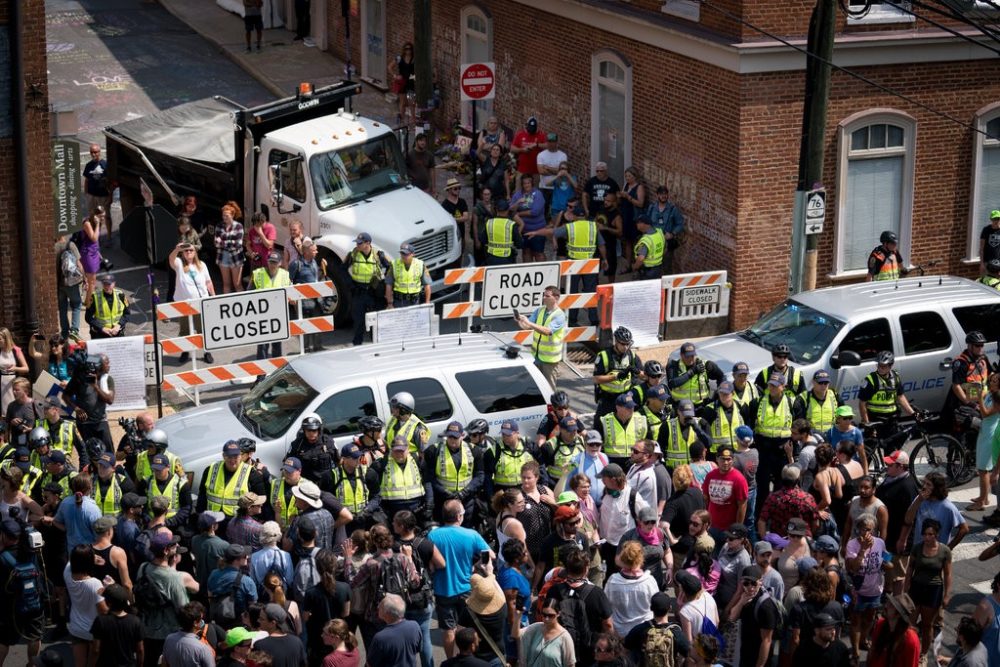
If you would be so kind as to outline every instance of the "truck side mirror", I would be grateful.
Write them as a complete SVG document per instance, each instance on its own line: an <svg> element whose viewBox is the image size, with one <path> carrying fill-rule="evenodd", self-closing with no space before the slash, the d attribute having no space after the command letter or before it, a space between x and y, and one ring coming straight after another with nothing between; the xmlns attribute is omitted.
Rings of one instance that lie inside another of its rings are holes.
<svg viewBox="0 0 1000 667"><path fill-rule="evenodd" d="M280 205L283 199L282 188L281 168L278 164L269 166L270 173L271 195L280 211Z"/></svg>
<svg viewBox="0 0 1000 667"><path fill-rule="evenodd" d="M830 366L835 369L839 369L842 367L855 367L861 365L861 357L857 352L849 350L845 350L831 356L830 362Z"/></svg>

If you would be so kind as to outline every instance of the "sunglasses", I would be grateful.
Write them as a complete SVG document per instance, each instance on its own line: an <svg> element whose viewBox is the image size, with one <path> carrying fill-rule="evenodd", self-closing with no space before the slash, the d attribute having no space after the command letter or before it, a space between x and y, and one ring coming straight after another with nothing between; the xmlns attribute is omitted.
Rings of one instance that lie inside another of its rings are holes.
<svg viewBox="0 0 1000 667"><path fill-rule="evenodd" d="M644 525L656 525L656 520L653 520L649 521L642 521L641 524Z"/></svg>

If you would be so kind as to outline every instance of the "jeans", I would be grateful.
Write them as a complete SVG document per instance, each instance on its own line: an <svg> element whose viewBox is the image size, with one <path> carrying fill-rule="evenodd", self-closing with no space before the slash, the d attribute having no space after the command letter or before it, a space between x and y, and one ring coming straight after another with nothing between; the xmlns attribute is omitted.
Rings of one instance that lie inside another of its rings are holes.
<svg viewBox="0 0 1000 667"><path fill-rule="evenodd" d="M73 286L61 286L58 291L58 304L61 335L65 338L69 336L70 332L79 332L80 320L82 309L82 295L81 290L83 283ZM72 317L70 322L69 311L72 310Z"/></svg>
<svg viewBox="0 0 1000 667"><path fill-rule="evenodd" d="M354 288L351 292L351 300L353 327L353 337L352 341L353 345L357 346L363 343L365 331L365 314L374 307L375 301L372 291L366 287L364 288Z"/></svg>
<svg viewBox="0 0 1000 667"><path fill-rule="evenodd" d="M263 360L271 358L282 357L282 345L279 341L272 343L266 343L257 345L256 360ZM270 347L270 356L268 353Z"/></svg>
<svg viewBox="0 0 1000 667"><path fill-rule="evenodd" d="M421 667L433 667L433 648L430 631L430 624L434 609L433 604L429 604L425 609L413 610L407 609L405 615L405 619L417 622L420 627L422 635L421 658Z"/></svg>
<svg viewBox="0 0 1000 667"><path fill-rule="evenodd" d="M756 518L755 505L758 487L754 486L748 490L747 508L744 523L748 530L748 537L751 544L753 544L759 539L756 532L755 516Z"/></svg>
<svg viewBox="0 0 1000 667"><path fill-rule="evenodd" d="M592 293L596 291L599 275L595 274L580 274L571 276L571 292L574 294L587 293ZM599 322L598 312L597 308L588 308L587 311L589 322L591 326L597 326ZM579 319L579 315L580 309L571 309L569 316L569 322L570 326L577 326Z"/></svg>

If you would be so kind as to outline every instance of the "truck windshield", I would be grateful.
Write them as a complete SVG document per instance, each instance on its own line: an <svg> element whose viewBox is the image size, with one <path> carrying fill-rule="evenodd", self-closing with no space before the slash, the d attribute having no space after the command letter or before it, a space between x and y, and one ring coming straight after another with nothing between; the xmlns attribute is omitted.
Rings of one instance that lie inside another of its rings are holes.
<svg viewBox="0 0 1000 667"><path fill-rule="evenodd" d="M328 210L337 206L367 198L381 192L403 186L407 181L405 164L395 135L387 134L362 144L348 147L343 149L315 155L310 160L310 170L318 207L322 210Z"/></svg>
<svg viewBox="0 0 1000 667"><path fill-rule="evenodd" d="M770 350L780 343L787 344L791 351L791 360L798 362L810 362L820 357L845 323L792 300L786 300L749 328L743 331L738 335L750 342Z"/></svg>
<svg viewBox="0 0 1000 667"><path fill-rule="evenodd" d="M290 365L286 365L266 378L241 399L243 417L252 423L259 437L267 439L277 438L285 433L289 426L296 422L299 416L317 395L317 391L296 373Z"/></svg>

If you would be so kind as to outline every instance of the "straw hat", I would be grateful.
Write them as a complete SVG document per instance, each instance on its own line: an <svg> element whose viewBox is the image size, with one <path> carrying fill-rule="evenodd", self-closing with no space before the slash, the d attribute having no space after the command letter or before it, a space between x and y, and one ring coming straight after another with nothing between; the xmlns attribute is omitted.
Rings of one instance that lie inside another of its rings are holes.
<svg viewBox="0 0 1000 667"><path fill-rule="evenodd" d="M499 586L494 576L484 577L478 574L473 574L470 578L471 592L467 600L468 610L480 616L493 614L506 606L506 598Z"/></svg>

